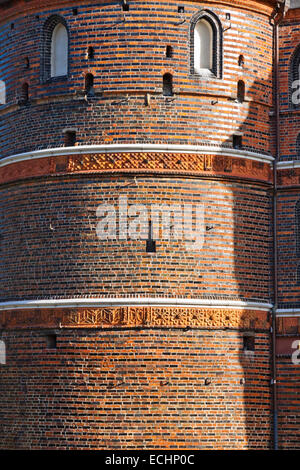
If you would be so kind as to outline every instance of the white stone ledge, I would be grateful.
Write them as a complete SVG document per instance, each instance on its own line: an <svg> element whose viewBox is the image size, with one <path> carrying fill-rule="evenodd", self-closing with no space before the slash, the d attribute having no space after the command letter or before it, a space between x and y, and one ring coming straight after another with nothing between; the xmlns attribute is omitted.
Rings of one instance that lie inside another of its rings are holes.
<svg viewBox="0 0 300 470"><path fill-rule="evenodd" d="M278 317L300 317L300 308L297 308L293 309L278 309L276 315Z"/></svg>
<svg viewBox="0 0 300 470"><path fill-rule="evenodd" d="M208 308L258 310L271 310L272 304L256 302L230 301L207 299L193 299L171 298L127 297L129 298L107 298L67 299L45 300L13 301L0 303L0 310L30 309L35 308L76 308L81 307L86 308L132 306L146 306L187 307Z"/></svg>
<svg viewBox="0 0 300 470"><path fill-rule="evenodd" d="M76 155L81 154L134 152L177 153L196 153L203 154L228 156L232 157L248 159L256 161L271 163L275 160L271 155L267 155L259 153L235 149L225 148L220 147L184 145L150 144L112 144L110 145L86 145L67 147L62 147L40 150L18 154L3 158L0 161L0 167L19 162L34 159L59 156L68 155Z"/></svg>

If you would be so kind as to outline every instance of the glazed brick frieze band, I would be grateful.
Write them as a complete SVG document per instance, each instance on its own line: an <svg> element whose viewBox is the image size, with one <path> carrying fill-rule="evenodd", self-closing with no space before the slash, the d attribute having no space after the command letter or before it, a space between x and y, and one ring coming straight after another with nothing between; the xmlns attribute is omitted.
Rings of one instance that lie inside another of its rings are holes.
<svg viewBox="0 0 300 470"><path fill-rule="evenodd" d="M169 174L205 175L244 178L270 183L272 172L269 163L240 158L215 155L210 155L191 153L161 153L143 152L139 153L122 152L118 153L111 153L68 155L27 160L0 167L0 184L7 183L27 178L59 174L90 173L127 173L133 172Z"/></svg>
<svg viewBox="0 0 300 470"><path fill-rule="evenodd" d="M281 317L277 318L277 334L280 335L300 335L300 317L292 317L286 316L288 317Z"/></svg>
<svg viewBox="0 0 300 470"><path fill-rule="evenodd" d="M267 330L270 326L269 312L232 309L179 308L171 307L137 307L131 307L60 309L41 309L4 311L0 312L0 327L8 329L31 328L85 328L138 327L205 328L221 328Z"/></svg>
<svg viewBox="0 0 300 470"><path fill-rule="evenodd" d="M290 186L300 186L300 167L294 167L296 168L279 169L278 174L278 182L279 186L283 188L287 188Z"/></svg>

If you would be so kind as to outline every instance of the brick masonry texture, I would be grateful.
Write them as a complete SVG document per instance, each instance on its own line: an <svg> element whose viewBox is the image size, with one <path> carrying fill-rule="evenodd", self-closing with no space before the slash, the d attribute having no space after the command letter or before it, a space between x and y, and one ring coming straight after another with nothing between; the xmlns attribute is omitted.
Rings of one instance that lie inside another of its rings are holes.
<svg viewBox="0 0 300 470"><path fill-rule="evenodd" d="M94 3L87 5L78 5L78 15L73 17L71 5L42 9L26 15L16 15L0 26L0 37L3 53L2 68L7 86L7 107L2 111L6 116L0 130L1 156L37 149L63 145L65 128L76 128L78 143L85 144L136 142L158 142L200 144L232 146L232 135L236 130L244 132L244 148L271 153L270 138L271 119L269 113L272 102L272 31L267 14L273 9L255 1L256 10L233 8L233 2L228 2L226 8L213 2L202 4L220 18L224 31L223 36L223 78L208 80L191 73L190 40L190 24L201 6L193 2L184 2L185 10L183 17L177 12L177 2L131 2L129 12L123 12L119 4ZM68 79L56 80L44 83L41 79L43 26L48 17L57 13L65 18L69 32L70 56ZM94 85L96 96L86 101L83 95L85 73L93 73L95 77ZM162 78L165 72L173 74L175 96L171 97L162 96ZM238 80L244 80L246 84L246 100L244 104L235 103ZM24 81L29 83L29 103L25 106L17 106ZM85 59L88 46L94 46L95 56L93 60ZM166 58L166 45L173 46L173 58ZM151 106L145 107L145 93L151 93ZM238 60L241 53L245 56L245 67L239 67ZM26 57L30 58L30 68L23 70ZM230 29L225 17L226 12L231 14ZM36 2L30 2L33 10ZM254 41L258 47L251 47ZM15 44L22 44L21 50ZM11 31L11 21L15 27ZM7 8L4 15L9 15Z"/></svg>
<svg viewBox="0 0 300 470"><path fill-rule="evenodd" d="M281 308L300 308L300 291L299 228L299 218L297 221L297 204L300 199L299 182L299 168L287 170L280 170L279 175L280 192L279 197L278 233L279 247L279 300ZM278 387L279 413L279 441L282 449L288 449L299 448L300 436L299 432L300 426L300 385L299 366L293 365L291 361L291 344L300 337L300 329L299 318L281 319L278 331L278 351L284 351L277 359ZM291 65L296 52L299 48L300 9L289 12L280 29L280 72L279 76L280 82L280 125L281 129L280 148L280 154L281 160L300 160L300 145L299 106L293 106L291 98L291 87L292 83L291 70Z"/></svg>
<svg viewBox="0 0 300 470"><path fill-rule="evenodd" d="M170 307L139 307L116 307L61 309L63 308L47 309L8 310L0 311L0 325L5 329L40 328L64 328L68 327L79 328L109 328L113 326L121 328L136 327L162 327L185 328L189 327L211 329L221 328L251 330L268 330L270 326L270 315L265 311L250 311L235 309Z"/></svg>
<svg viewBox="0 0 300 470"><path fill-rule="evenodd" d="M279 299L281 308L291 308L300 306L300 287L298 275L298 266L300 265L299 252L299 232L297 226L296 207L299 200L299 192L294 190L284 191L280 194L279 201L279 215L278 219L279 225L278 231L279 253Z"/></svg>
<svg viewBox="0 0 300 470"><path fill-rule="evenodd" d="M1 193L3 211L1 249L2 301L34 299L85 297L141 295L176 297L259 300L270 302L270 255L272 239L268 221L270 217L270 199L267 188L242 184L194 179L109 176L100 179L91 175L45 179L3 186ZM118 211L119 199L127 196L128 205L143 204L150 211L153 204L178 205L183 208L185 204L204 205L204 247L199 251L187 251L186 246L187 241L174 238L157 240L157 253L146 253L146 240L120 240L119 231L116 240L99 240L96 231L97 225L101 219L96 217L96 209L102 204L110 204Z"/></svg>
<svg viewBox="0 0 300 470"><path fill-rule="evenodd" d="M272 164L248 159L233 149L233 134L243 133L243 150L275 156L273 84L273 29L269 21L276 2L265 0L183 1L184 14L178 14L178 2L129 0L129 12L123 11L121 4L102 1L12 0L0 5L0 76L7 84L7 103L0 107L0 159L25 152L65 146L65 130L76 130L76 145L73 153L10 163L0 168L0 301L51 300L120 297L164 297L227 302L236 301L269 303L273 301ZM0 449L267 449L272 447L271 344L269 311L224 307L200 308L124 306L120 307L7 309L0 312L0 339L6 342L7 364L0 364ZM204 247L196 252L187 251L184 239L157 239L157 253L146 253L146 240L98 240L96 209L102 203L117 205L121 195L131 204L205 205ZM279 171L279 299L281 308L300 307L298 270L300 265L296 207L300 194L300 169ZM291 342L300 337L300 325L298 317L277 319L277 364L279 400L279 447L285 449L300 448L299 367L291 363ZM299 42L300 9L289 13L280 28L280 87L281 160L299 159L296 142L299 131L299 109L290 109L289 64ZM203 7L220 20L221 63L217 63L218 77L204 78L192 72L191 25ZM47 62L44 24L53 15L62 17L69 33L69 77L50 79L44 69ZM196 153L148 152L76 153L76 146L96 144L132 144L137 143L210 146L210 152ZM174 96L163 96L162 84L164 73L173 74ZM86 73L94 74L94 96L87 96L84 86ZM237 81L245 81L245 102L237 101ZM244 351L244 335L254 336L255 351ZM57 348L49 348L49 335L57 335ZM24 102L23 83L29 84L29 100ZM88 46L94 47L94 59L87 59ZM173 57L166 57L166 45L173 46Z"/></svg>
<svg viewBox="0 0 300 470"><path fill-rule="evenodd" d="M243 336L237 331L159 331L150 329L139 331L80 331L68 330L59 332L56 350L47 350L45 333L41 331L6 332L4 336L8 344L8 364L5 374L0 374L1 420L1 447L16 449L82 449L87 448L110 449L217 449L268 448L271 439L270 404L269 333L256 333L256 357L243 353ZM211 385L204 385L207 378L211 380Z"/></svg>
<svg viewBox="0 0 300 470"><path fill-rule="evenodd" d="M76 150L75 155L37 158L9 164L0 168L0 183L6 183L39 176L73 173L82 174L91 173L108 174L117 173L168 174L219 177L223 176L227 179L231 177L271 183L272 175L270 164L248 159L227 156L186 153L144 152L129 153L125 152L105 154L101 153L83 154L76 155Z"/></svg>
<svg viewBox="0 0 300 470"><path fill-rule="evenodd" d="M296 50L299 45L299 33L300 19L298 10L294 11L287 16L280 29L280 46L281 50L280 63L280 109L281 143L281 160L299 160L300 156L297 146L297 138L300 132L299 119L299 106L293 107L291 98L292 90L291 88L292 82L290 70L292 61Z"/></svg>
<svg viewBox="0 0 300 470"><path fill-rule="evenodd" d="M299 449L300 435L299 397L300 392L299 388L300 380L300 369L299 365L293 365L289 354L284 357L279 357L277 360L278 382L279 418L279 438L281 449ZM293 339L299 339L299 335Z"/></svg>

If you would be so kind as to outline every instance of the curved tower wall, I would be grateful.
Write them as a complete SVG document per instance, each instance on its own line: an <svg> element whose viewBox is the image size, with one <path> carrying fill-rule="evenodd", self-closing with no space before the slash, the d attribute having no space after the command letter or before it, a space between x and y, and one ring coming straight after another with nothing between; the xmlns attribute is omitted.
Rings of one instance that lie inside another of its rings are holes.
<svg viewBox="0 0 300 470"><path fill-rule="evenodd" d="M0 366L1 446L12 448L96 448L100 449L155 448L201 449L208 448L268 448L271 441L270 349L271 267L272 237L271 229L272 97L272 27L269 21L274 8L267 2L181 2L184 12L179 14L177 3L131 1L126 12L119 3L54 3L40 7L38 2L15 2L3 3L0 35L3 52L0 65L7 86L6 104L1 107L1 194L1 333L6 345L6 364ZM200 213L200 244L194 246L187 233L155 236L156 253L146 252L146 238L125 236L124 221L120 223L120 202L127 205L128 225L141 204L145 210L148 224L152 207L159 204L163 214L175 206L177 214L171 225L176 225L185 208L194 207L184 220L188 225L197 207ZM47 27L50 18L52 22L62 17L68 31L69 49L68 77L53 80L45 78ZM209 18L215 30L214 75L202 77L192 72L193 26L200 17ZM107 240L99 240L99 206L110 205L116 211L116 235ZM163 96L163 75L173 75L173 96ZM85 91L85 74L94 74L93 93ZM76 132L76 146L65 147L66 132ZM245 96L241 103L237 94L238 81L245 82ZM94 47L94 59L87 58L88 47ZM172 57L166 57L166 46L172 46ZM24 83L28 83L28 98L24 99Z"/></svg>

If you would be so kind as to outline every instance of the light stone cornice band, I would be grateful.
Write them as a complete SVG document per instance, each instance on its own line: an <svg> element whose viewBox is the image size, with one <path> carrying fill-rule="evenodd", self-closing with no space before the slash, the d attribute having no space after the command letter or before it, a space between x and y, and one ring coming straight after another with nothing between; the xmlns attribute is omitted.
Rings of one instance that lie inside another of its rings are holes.
<svg viewBox="0 0 300 470"><path fill-rule="evenodd" d="M214 155L226 156L247 159L271 164L275 160L272 156L259 153L241 150L207 146L181 145L149 144L113 144L109 145L87 145L68 147L63 147L41 150L18 154L0 159L0 167L28 160L53 157L57 156L72 155L106 153L138 152L173 153L178 153L180 154L187 153Z"/></svg>
<svg viewBox="0 0 300 470"><path fill-rule="evenodd" d="M296 308L294 309L278 309L275 316L283 318L286 317L300 317L300 308Z"/></svg>
<svg viewBox="0 0 300 470"><path fill-rule="evenodd" d="M0 310L11 310L40 308L38 309L61 308L112 307L133 306L137 306L141 307L145 306L176 307L187 307L208 308L258 310L266 311L272 309L272 304L256 302L232 301L209 299L192 299L170 298L164 298L130 297L128 298L104 298L74 299L34 300L4 302L0 303Z"/></svg>
<svg viewBox="0 0 300 470"><path fill-rule="evenodd" d="M168 298L155 298L131 297L129 298L110 298L74 299L33 300L4 302L0 303L0 310L11 310L39 308L39 309L60 308L82 308L91 307L93 308L102 307L135 306L188 307L206 308L233 309L260 310L272 310L273 304L267 303L217 300L205 299L190 299ZM300 317L300 307L293 309L277 309L277 317Z"/></svg>
<svg viewBox="0 0 300 470"><path fill-rule="evenodd" d="M286 169L300 168L300 162L299 160L297 161L282 161L277 163L277 169L281 170Z"/></svg>

